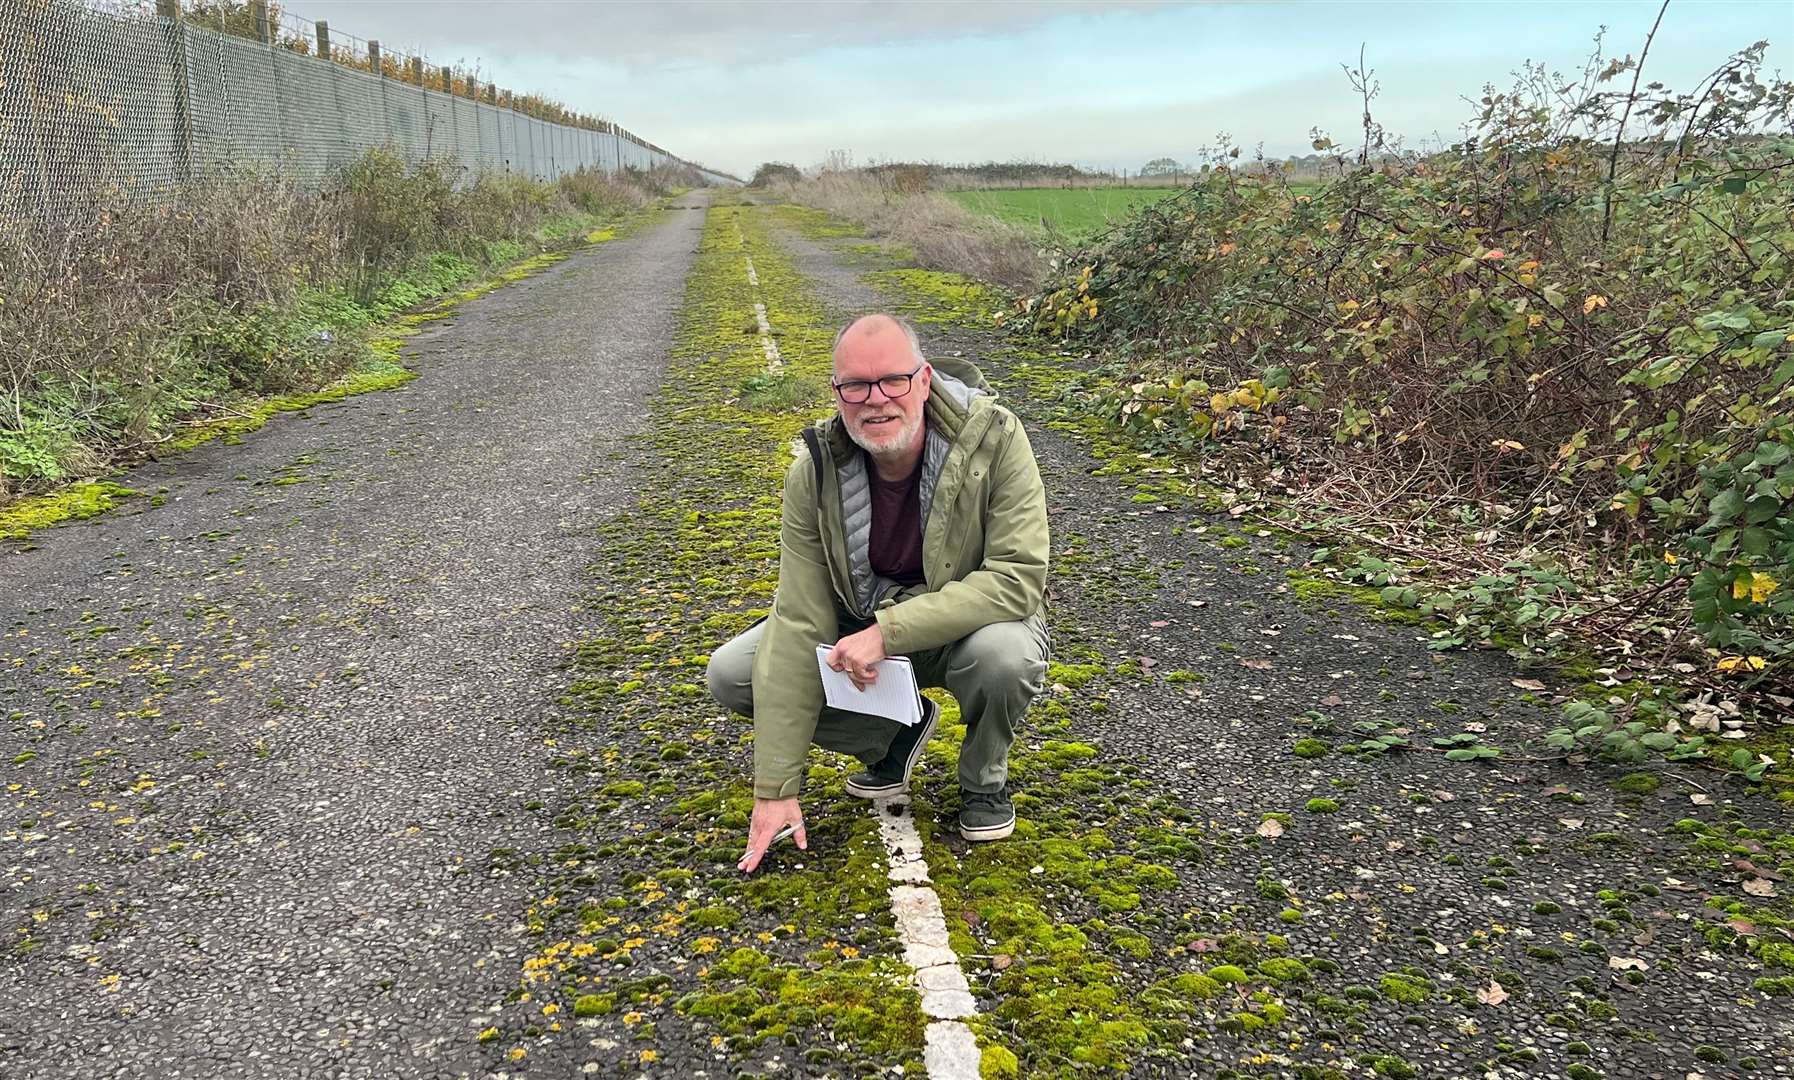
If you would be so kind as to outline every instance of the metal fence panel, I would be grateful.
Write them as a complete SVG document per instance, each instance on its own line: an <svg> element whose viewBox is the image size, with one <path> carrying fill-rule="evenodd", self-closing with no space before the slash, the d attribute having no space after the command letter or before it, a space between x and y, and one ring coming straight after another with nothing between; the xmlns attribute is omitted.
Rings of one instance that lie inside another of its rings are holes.
<svg viewBox="0 0 1794 1080"><path fill-rule="evenodd" d="M144 5L117 0L0 0L0 214L54 217L99 193L119 192L130 198L150 197L187 181L252 164L283 169L306 183L321 184L364 151L385 145L408 160L443 159L462 165L469 176L483 169L507 170L547 182L579 168L644 168L672 159L615 134L553 123L275 45L223 33L194 21L150 14Z"/></svg>

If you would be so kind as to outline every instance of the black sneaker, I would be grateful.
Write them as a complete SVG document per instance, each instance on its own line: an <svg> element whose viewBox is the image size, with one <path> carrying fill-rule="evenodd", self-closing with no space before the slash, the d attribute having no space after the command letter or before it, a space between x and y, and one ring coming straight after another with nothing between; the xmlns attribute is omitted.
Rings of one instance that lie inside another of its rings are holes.
<svg viewBox="0 0 1794 1080"><path fill-rule="evenodd" d="M958 816L959 832L967 841L991 841L1006 838L1014 832L1016 819L1013 805L1006 787L996 792L978 793L961 789L962 809Z"/></svg>
<svg viewBox="0 0 1794 1080"><path fill-rule="evenodd" d="M857 772L848 777L845 786L848 794L865 799L879 799L907 793L912 772L922 756L938 722L940 710L937 703L925 697L922 701L922 720L917 724L905 727L897 733L885 757L868 771Z"/></svg>

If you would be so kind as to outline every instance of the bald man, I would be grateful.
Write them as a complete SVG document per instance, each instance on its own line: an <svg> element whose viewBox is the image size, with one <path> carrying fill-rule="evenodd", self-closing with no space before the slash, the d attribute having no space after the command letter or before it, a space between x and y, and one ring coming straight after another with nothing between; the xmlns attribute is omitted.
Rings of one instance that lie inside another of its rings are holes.
<svg viewBox="0 0 1794 1080"><path fill-rule="evenodd" d="M779 831L791 826L799 847L807 847L799 796L811 744L855 756L866 768L847 779L847 792L869 800L904 794L938 720L938 706L924 698L922 722L914 725L825 707L816 647L831 644L826 663L862 685L876 681L875 665L889 656L908 656L921 686L945 687L957 701L967 730L958 763L960 834L971 841L999 840L1012 834L1016 818L1007 785L1008 758L1018 724L1043 685L1049 647L1042 609L1050 545L1044 491L1031 445L1017 418L996 402L981 374L970 362L949 359L937 367L924 358L915 330L892 315L875 313L850 322L835 339L832 382L838 413L805 432L806 454L798 455L784 481L779 584L770 616L714 652L707 677L717 702L755 720L754 806L741 870L752 872Z"/></svg>

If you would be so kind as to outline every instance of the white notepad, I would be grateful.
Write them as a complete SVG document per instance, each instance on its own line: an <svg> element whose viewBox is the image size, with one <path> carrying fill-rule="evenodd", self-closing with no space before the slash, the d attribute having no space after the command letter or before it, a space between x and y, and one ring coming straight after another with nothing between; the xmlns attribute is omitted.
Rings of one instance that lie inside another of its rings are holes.
<svg viewBox="0 0 1794 1080"><path fill-rule="evenodd" d="M816 651L827 704L836 709L880 716L908 725L915 725L922 719L918 688L910 661L904 657L887 658L875 665L878 679L863 691L857 688L846 673L832 670L827 664L827 656L834 646L818 644Z"/></svg>

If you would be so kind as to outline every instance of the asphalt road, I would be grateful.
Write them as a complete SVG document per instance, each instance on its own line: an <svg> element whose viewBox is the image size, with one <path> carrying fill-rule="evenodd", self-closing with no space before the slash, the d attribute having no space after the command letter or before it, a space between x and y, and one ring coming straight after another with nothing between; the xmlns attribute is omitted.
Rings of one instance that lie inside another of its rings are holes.
<svg viewBox="0 0 1794 1080"><path fill-rule="evenodd" d="M593 560L591 531L631 489L615 451L640 424L665 362L706 199L694 195L660 221L463 307L406 345L422 376L403 388L278 418L238 446L212 445L121 478L125 485L163 496L88 522L44 532L0 555L0 715L7 718L6 817L0 828L0 1077L454 1076L480 1071L474 1033L518 978L520 885L488 868L491 849L540 843L519 804L549 784L540 749L577 627L581 568Z"/></svg>

